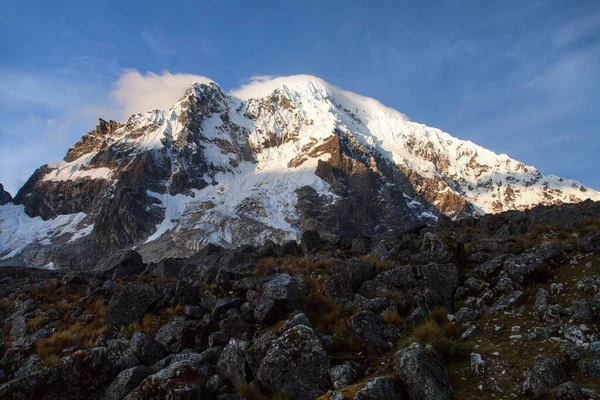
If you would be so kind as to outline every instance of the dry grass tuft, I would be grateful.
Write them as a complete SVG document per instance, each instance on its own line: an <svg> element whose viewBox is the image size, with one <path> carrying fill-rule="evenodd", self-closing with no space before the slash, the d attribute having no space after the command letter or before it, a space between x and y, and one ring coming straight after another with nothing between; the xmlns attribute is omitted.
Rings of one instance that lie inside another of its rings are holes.
<svg viewBox="0 0 600 400"><path fill-rule="evenodd" d="M383 319L388 323L394 326L399 329L403 329L404 327L404 319L396 312L392 310L383 310L380 315Z"/></svg>

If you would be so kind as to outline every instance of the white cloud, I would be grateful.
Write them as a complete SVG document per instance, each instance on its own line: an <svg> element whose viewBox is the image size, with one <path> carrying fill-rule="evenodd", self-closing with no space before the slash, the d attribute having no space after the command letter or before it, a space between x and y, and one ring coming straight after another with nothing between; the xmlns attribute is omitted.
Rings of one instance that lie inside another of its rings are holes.
<svg viewBox="0 0 600 400"><path fill-rule="evenodd" d="M126 119L133 114L146 112L155 108L162 109L168 108L181 98L188 86L195 82L207 84L214 81L209 78L203 76L191 74L173 74L166 70L160 74L149 72L143 75L136 70L128 70L118 79L114 86L111 96L118 107L121 118Z"/></svg>

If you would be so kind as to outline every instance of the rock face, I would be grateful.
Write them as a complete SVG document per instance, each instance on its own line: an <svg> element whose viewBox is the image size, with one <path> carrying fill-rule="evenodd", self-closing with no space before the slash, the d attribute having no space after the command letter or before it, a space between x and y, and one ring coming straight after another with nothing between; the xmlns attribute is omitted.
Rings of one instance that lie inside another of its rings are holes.
<svg viewBox="0 0 600 400"><path fill-rule="evenodd" d="M172 108L133 115L124 123L102 120L69 149L62 163L41 166L17 193L12 204L7 193L0 189L0 231L18 236L0 246L0 259L38 267L53 262L55 266L86 269L118 250L136 248L147 262L169 257L188 257L210 242L229 247L243 244L262 245L267 239L279 244L300 238L307 230L342 237L361 237L351 245L357 254L369 252L371 235L396 236L417 223L433 223L442 216L459 217L473 214L480 209L488 213L566 202L578 202L587 198L600 199L600 194L576 182L543 175L534 168L415 122L369 98L343 92L317 78L288 78L275 91L269 84L256 92L256 98L240 98L227 94L216 84L192 84ZM30 225L32 229L13 229Z"/></svg>
<svg viewBox="0 0 600 400"><path fill-rule="evenodd" d="M5 191L3 186L0 182L0 205L4 205L9 203L12 202L12 196L6 191Z"/></svg>

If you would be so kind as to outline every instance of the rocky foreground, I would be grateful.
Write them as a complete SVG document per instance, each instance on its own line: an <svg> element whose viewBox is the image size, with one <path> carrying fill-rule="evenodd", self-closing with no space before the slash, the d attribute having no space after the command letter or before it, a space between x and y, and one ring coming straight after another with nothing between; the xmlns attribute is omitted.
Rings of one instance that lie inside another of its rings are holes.
<svg viewBox="0 0 600 400"><path fill-rule="evenodd" d="M90 273L3 267L0 271L0 399L284 399L426 399L515 398L600 399L600 204L589 201L574 205L564 205L440 223L437 227L418 226L385 243L368 237L342 239L306 230L300 244L290 241L281 246L268 242L261 247L229 250L210 245L188 259L167 259L147 266L134 250L119 254Z"/></svg>

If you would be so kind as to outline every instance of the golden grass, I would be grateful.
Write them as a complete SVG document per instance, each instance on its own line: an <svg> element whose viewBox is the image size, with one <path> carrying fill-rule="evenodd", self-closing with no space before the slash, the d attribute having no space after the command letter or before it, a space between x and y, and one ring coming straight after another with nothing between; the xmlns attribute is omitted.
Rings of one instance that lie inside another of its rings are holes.
<svg viewBox="0 0 600 400"><path fill-rule="evenodd" d="M179 304L174 306L168 307L160 311L160 315L162 319L166 320L170 320L178 316L182 315L184 307Z"/></svg>
<svg viewBox="0 0 600 400"><path fill-rule="evenodd" d="M153 314L147 314L142 318L141 329L146 333L151 334L155 334L158 330L161 324L161 320L160 317Z"/></svg>
<svg viewBox="0 0 600 400"><path fill-rule="evenodd" d="M375 268L378 273L389 270L394 269L400 265L396 262L388 259L384 260L380 259L377 255L373 254L370 254L359 257L360 260L373 263L375 264Z"/></svg>
<svg viewBox="0 0 600 400"><path fill-rule="evenodd" d="M45 365L49 366L54 365L59 361L62 355L62 351L67 348L74 348L74 350L86 349L94 347L96 339L107 330L108 326L106 322L106 309L103 298L99 297L88 302L84 309L84 315L90 315L92 314L96 316L88 320L81 320L72 316L69 312L65 312L58 328L59 330L49 337L39 340L36 344L35 351ZM61 304L64 307L53 307L57 309L63 309L70 310L74 305L69 306ZM33 322L32 327L38 322Z"/></svg>
<svg viewBox="0 0 600 400"><path fill-rule="evenodd" d="M385 310L380 313L380 314L383 319L388 323L394 326L399 329L403 329L404 327L404 320L397 312L390 310Z"/></svg>

